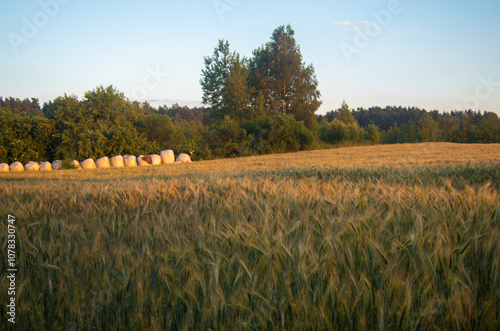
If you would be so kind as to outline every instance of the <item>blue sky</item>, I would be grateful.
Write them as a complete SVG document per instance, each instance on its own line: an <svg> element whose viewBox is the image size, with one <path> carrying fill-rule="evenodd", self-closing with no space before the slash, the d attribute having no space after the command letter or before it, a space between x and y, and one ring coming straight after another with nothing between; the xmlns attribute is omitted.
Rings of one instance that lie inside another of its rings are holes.
<svg viewBox="0 0 500 331"><path fill-rule="evenodd" d="M315 67L323 103L318 114L338 108L344 99L352 108L393 105L412 106L443 111L458 109L488 110L500 113L500 3L496 1L367 0L319 1L244 0L138 1L53 0L25 1L5 0L0 5L0 97L37 97L43 102L67 93L82 97L85 92L101 85L113 85L132 99L149 100L153 105L178 103L192 106L200 104L202 92L199 82L204 56L210 56L219 39L229 40L232 49L245 56L251 56L253 50L269 41L273 30L281 25L292 24L305 62Z"/></svg>

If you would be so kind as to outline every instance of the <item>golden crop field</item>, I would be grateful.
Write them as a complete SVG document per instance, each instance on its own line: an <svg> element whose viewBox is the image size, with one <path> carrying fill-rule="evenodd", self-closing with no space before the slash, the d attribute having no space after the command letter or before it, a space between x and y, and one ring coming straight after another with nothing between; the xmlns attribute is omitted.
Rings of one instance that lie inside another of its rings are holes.
<svg viewBox="0 0 500 331"><path fill-rule="evenodd" d="M0 173L0 233L3 270L7 270L7 220L9 214L16 217L17 297L16 327L20 330L275 330L353 330L500 329L500 145L465 145L436 143L343 148L296 153L137 168L57 171L48 173ZM0 278L0 325L6 325L7 279Z"/></svg>

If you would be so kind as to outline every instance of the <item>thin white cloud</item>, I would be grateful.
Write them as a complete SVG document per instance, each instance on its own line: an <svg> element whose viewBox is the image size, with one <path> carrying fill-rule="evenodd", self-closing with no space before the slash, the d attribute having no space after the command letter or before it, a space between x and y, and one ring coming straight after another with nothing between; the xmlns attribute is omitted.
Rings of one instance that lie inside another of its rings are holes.
<svg viewBox="0 0 500 331"><path fill-rule="evenodd" d="M355 22L346 21L343 21L339 22L334 22L335 27L336 26L347 27L355 27L363 25L365 25L369 22L365 21Z"/></svg>
<svg viewBox="0 0 500 331"><path fill-rule="evenodd" d="M334 26L338 27L342 27L349 28L353 31L355 32L363 30L368 25L370 25L370 29L372 29L381 30L382 28L378 24L374 22L364 21L350 22L352 21L341 21L337 22L333 22ZM372 24L371 25L370 23L374 23Z"/></svg>

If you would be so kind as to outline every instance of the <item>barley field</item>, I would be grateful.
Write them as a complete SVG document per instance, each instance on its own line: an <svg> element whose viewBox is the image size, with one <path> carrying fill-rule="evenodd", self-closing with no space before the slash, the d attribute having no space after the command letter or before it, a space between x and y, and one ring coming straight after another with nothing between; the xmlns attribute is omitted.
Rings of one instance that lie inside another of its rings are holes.
<svg viewBox="0 0 500 331"><path fill-rule="evenodd" d="M436 143L344 148L296 153L137 168L59 171L48 173L0 173L0 229L2 270L7 270L7 220L9 214L16 217L17 297L16 330L439 330L500 330L500 145L465 145ZM8 280L3 275L0 281L0 326L7 330L6 311Z"/></svg>

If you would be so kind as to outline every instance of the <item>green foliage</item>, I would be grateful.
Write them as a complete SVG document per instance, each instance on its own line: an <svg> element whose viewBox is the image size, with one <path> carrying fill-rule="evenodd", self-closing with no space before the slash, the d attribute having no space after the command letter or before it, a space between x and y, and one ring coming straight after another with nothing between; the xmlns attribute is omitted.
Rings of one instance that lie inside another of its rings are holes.
<svg viewBox="0 0 500 331"><path fill-rule="evenodd" d="M485 113L483 117L480 121L478 125L479 137L479 143L500 143L500 120L497 114L489 112L491 113Z"/></svg>
<svg viewBox="0 0 500 331"><path fill-rule="evenodd" d="M31 100L27 98L23 100L16 98L9 97L4 100L3 97L0 97L0 109L2 108L6 110L9 110L16 114L27 115L31 116L44 117L44 114L41 109L39 104L39 100L36 98L31 98Z"/></svg>
<svg viewBox="0 0 500 331"><path fill-rule="evenodd" d="M263 116L250 121L239 122L227 116L222 120L214 122L206 133L204 141L210 149L207 157L228 157L245 156L255 154L261 154L290 152L311 149L315 142L315 135L301 122L296 121L292 115L283 114L274 116Z"/></svg>
<svg viewBox="0 0 500 331"><path fill-rule="evenodd" d="M188 153L195 160L308 150L317 144L318 137L326 147L333 145L369 144L447 141L462 143L500 143L500 120L496 113L471 111L446 113L430 112L416 108L391 107L350 110L344 100L340 108L314 120L313 102L319 94L306 97L312 104L301 103L300 92L285 96L285 114L277 108L280 100L276 86L283 83L280 79L291 84L293 90L302 85L290 78L294 72L308 82L314 75L305 66L293 67L302 58L293 38L293 29L280 27L273 35L272 41L254 52L254 57L249 60L229 51L229 43L221 42L211 58L207 58L202 82L205 102L212 105L211 109L181 107L177 104L155 108L145 102L130 101L112 86L106 87L101 86L87 92L83 101L72 95L63 95L44 105L39 115L38 100L0 99L0 162L50 161L56 159L79 160L126 154L134 155L156 153L165 149L173 149L175 154ZM308 85L313 91L314 81ZM280 62L284 71L278 70ZM296 109L310 109L303 112Z"/></svg>
<svg viewBox="0 0 500 331"><path fill-rule="evenodd" d="M226 115L225 111L227 107L227 101L224 94L227 84L228 78L231 73L231 68L236 54L230 52L228 42L220 39L218 45L214 50L212 57L204 57L205 67L202 71L202 77L200 81L203 93L202 99L203 103L210 106L211 117L214 119L221 119Z"/></svg>
<svg viewBox="0 0 500 331"><path fill-rule="evenodd" d="M437 122L428 114L425 114L419 121L420 131L419 129L420 137L422 142L435 142L440 140L440 135L439 126Z"/></svg>
<svg viewBox="0 0 500 331"><path fill-rule="evenodd" d="M173 150L175 154L185 153L191 155L192 160L212 159L212 155L208 146L208 142L206 140L209 130L209 126L204 126L201 122L196 120L194 121L179 120L175 122L174 127L173 141L169 148Z"/></svg>
<svg viewBox="0 0 500 331"><path fill-rule="evenodd" d="M239 122L226 115L223 120L218 121L211 125L207 137L207 141L211 149L214 156L219 157L234 157L248 154L250 144L249 141L252 137L248 137L246 131L239 126Z"/></svg>
<svg viewBox="0 0 500 331"><path fill-rule="evenodd" d="M153 116L140 118L135 124L131 121L138 118L142 106L134 105L127 100L124 95L111 86L105 88L101 86L94 90L85 93L85 99L80 101L74 96L66 96L55 99L51 106L56 127L59 131L54 136L55 145L54 152L54 157L61 159L71 159L82 160L88 158L98 158L104 156L130 154L134 155L157 152L157 140L163 138L162 134L168 134L168 126L173 126L169 118L166 123ZM138 129L149 135L145 139L139 134ZM153 121L158 121L158 126L153 125Z"/></svg>
<svg viewBox="0 0 500 331"><path fill-rule="evenodd" d="M137 129L130 123L124 123L118 127L118 125L109 127L103 131L104 136L106 139L106 144L105 155L122 155L126 154L133 155L156 153L161 147L160 143L153 139L146 139L142 138Z"/></svg>
<svg viewBox="0 0 500 331"><path fill-rule="evenodd" d="M140 134L147 138L150 141L155 143L162 149L167 148L173 144L175 140L175 128L173 123L170 117L163 115L153 114L155 115L140 116L136 122L135 121L135 126Z"/></svg>
<svg viewBox="0 0 500 331"><path fill-rule="evenodd" d="M353 143L357 143L361 141L364 135L363 129L359 127L358 122L354 119L348 106L344 101L340 109L333 113L334 117L332 123L323 122L320 128L319 135L321 140L328 143L334 144Z"/></svg>
<svg viewBox="0 0 500 331"><path fill-rule="evenodd" d="M105 154L107 147L107 140L101 129L89 129L79 126L74 126L67 129L57 135L58 145L55 150L54 155L56 159L71 159L82 160L88 158L97 158L107 155Z"/></svg>
<svg viewBox="0 0 500 331"><path fill-rule="evenodd" d="M203 108L194 107L196 108L190 108L186 106L181 106L176 103L169 107L165 105L158 107L158 109L153 112L162 115L166 115L170 117L174 123L181 121L195 122L206 123L207 121L207 109Z"/></svg>
<svg viewBox="0 0 500 331"><path fill-rule="evenodd" d="M71 162L74 160L69 159L66 159L62 160L62 169L67 170L77 169L76 168L76 166Z"/></svg>
<svg viewBox="0 0 500 331"><path fill-rule="evenodd" d="M125 98L124 94L120 92L112 86L105 87L99 85L95 90L86 92L85 97L81 102L83 106L88 108L87 110L92 116L93 122L98 124L103 123L110 125L121 125L123 121L127 121L129 116L133 116L132 109L130 102Z"/></svg>
<svg viewBox="0 0 500 331"><path fill-rule="evenodd" d="M44 161L52 156L52 136L55 130L53 122L48 119L20 113L16 113L10 110L0 108L0 146L0 161L11 163L17 161L24 163L31 161Z"/></svg>
<svg viewBox="0 0 500 331"><path fill-rule="evenodd" d="M492 112L456 111L441 113L437 111L428 111L417 108L389 107L382 108L374 107L367 109L361 108L353 112L354 117L362 127L366 128L370 124L376 124L381 132L383 142L398 143L432 142L441 141L460 143L500 143L500 120L497 114ZM335 116L335 112L329 112L325 116L330 122Z"/></svg>
<svg viewBox="0 0 500 331"><path fill-rule="evenodd" d="M230 73L227 79L226 86L224 87L223 94L225 102L224 106L225 110L224 113L239 120L247 120L252 118L254 112L251 106L250 108L252 88L248 86L249 69L244 59L240 59L239 55L235 55L230 69Z"/></svg>
<svg viewBox="0 0 500 331"><path fill-rule="evenodd" d="M357 121L355 119L352 114L352 112L349 107L346 103L344 100L341 106L337 111L336 115L335 116L338 120L346 124L346 125L350 125Z"/></svg>
<svg viewBox="0 0 500 331"><path fill-rule="evenodd" d="M289 25L278 27L273 33L270 41L265 46L254 51L254 57L251 61L251 84L257 92L261 92L264 97L266 109L272 114L291 114L299 121L303 121L310 129L316 123L314 114L321 104L319 100L321 95L317 88L318 83L316 79L313 66L303 63L299 47L294 38L295 33Z"/></svg>
<svg viewBox="0 0 500 331"><path fill-rule="evenodd" d="M348 140L349 132L348 126L343 122L338 119L334 119L332 122L324 125L320 128L320 140L333 144L337 144Z"/></svg>
<svg viewBox="0 0 500 331"><path fill-rule="evenodd" d="M253 136L252 148L253 152L258 154L277 153L291 152L311 149L315 142L315 138L313 133L301 122L296 121L292 115L282 114L271 117L265 116L253 122L243 123L243 127L247 129L249 134Z"/></svg>
<svg viewBox="0 0 500 331"><path fill-rule="evenodd" d="M228 43L221 40L215 49L213 56L205 58L205 67L202 71L201 83L203 92L203 103L211 107L211 119L220 120L226 116L245 121L265 115L290 114L294 116L297 121L303 121L308 128L314 130L317 125L314 114L321 104L319 100L321 95L317 89L318 84L312 65L306 66L302 61L302 56L294 37L294 32L290 26L282 26L274 31L270 42L263 47L254 51L254 56L247 61L235 53L230 52Z"/></svg>
<svg viewBox="0 0 500 331"><path fill-rule="evenodd" d="M380 135L379 130L377 126L373 124L369 124L365 132L365 139L367 140L374 145L379 143L380 139Z"/></svg>
<svg viewBox="0 0 500 331"><path fill-rule="evenodd" d="M361 129L357 122L350 123L352 124L347 125L347 129L348 133L347 138L348 141L353 143L357 143L361 142L363 135L364 137L364 132L362 128Z"/></svg>
<svg viewBox="0 0 500 331"><path fill-rule="evenodd" d="M48 102L41 109L37 99L0 98L0 162L13 162L44 161L56 159L81 159L126 154L148 154L171 148L176 154L187 153L195 160L295 151L311 149L319 138L326 146L359 144L432 142L443 141L462 143L500 143L500 120L495 113L473 111L442 113L414 108L392 107L351 110L344 101L339 109L317 118L314 114L321 104L317 81L312 65L305 65L291 26L280 26L273 33L270 41L253 52L253 56L247 59L230 50L228 41L220 40L211 57L206 57L201 80L204 102L210 109L181 107L177 104L155 108L146 102L130 101L113 86L101 86L85 93L82 101L73 95L65 95Z"/></svg>
<svg viewBox="0 0 500 331"><path fill-rule="evenodd" d="M401 130L397 125L397 123L394 123L388 131L383 134L382 139L383 143L387 144L391 144L404 143L405 141L404 136Z"/></svg>

